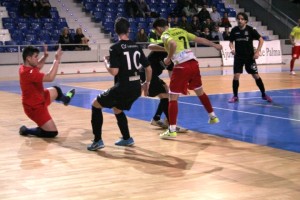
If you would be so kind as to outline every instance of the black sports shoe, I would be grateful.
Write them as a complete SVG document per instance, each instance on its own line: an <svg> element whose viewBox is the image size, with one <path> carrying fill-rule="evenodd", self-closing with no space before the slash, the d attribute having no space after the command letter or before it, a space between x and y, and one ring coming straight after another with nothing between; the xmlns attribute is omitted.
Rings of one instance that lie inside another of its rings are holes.
<svg viewBox="0 0 300 200"><path fill-rule="evenodd" d="M64 103L65 106L67 106L70 102L73 97L74 97L75 93L75 89L71 89L73 90L68 91L65 96L66 96L68 100L65 102Z"/></svg>
<svg viewBox="0 0 300 200"><path fill-rule="evenodd" d="M19 130L19 134L23 136L27 136L29 134L26 133L27 127L23 125L24 126L21 126Z"/></svg>

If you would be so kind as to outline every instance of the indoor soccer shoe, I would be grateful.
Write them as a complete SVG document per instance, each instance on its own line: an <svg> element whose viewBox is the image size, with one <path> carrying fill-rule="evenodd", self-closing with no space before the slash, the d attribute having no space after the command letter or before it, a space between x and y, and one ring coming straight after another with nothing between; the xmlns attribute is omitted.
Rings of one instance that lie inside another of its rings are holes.
<svg viewBox="0 0 300 200"><path fill-rule="evenodd" d="M163 139L167 139L176 138L177 134L177 132L176 131L172 132L168 130L160 134L160 138Z"/></svg>
<svg viewBox="0 0 300 200"><path fill-rule="evenodd" d="M71 89L73 90L68 91L65 96L68 97L68 101L63 103L65 104L63 105L67 106L70 102L73 97L74 97L75 93L75 89Z"/></svg>
<svg viewBox="0 0 300 200"><path fill-rule="evenodd" d="M163 123L165 122L161 120L157 120L157 121L153 119L152 119L150 124L154 126L160 127L164 129L167 129L168 127L169 126L165 123Z"/></svg>
<svg viewBox="0 0 300 200"><path fill-rule="evenodd" d="M88 145L87 149L90 151L96 151L98 149L104 148L104 145L103 140L100 140L96 142L94 141L92 144Z"/></svg>
<svg viewBox="0 0 300 200"><path fill-rule="evenodd" d="M233 97L227 101L230 103L234 103L239 101L238 97Z"/></svg>
<svg viewBox="0 0 300 200"><path fill-rule="evenodd" d="M27 127L23 125L24 126L21 126L19 130L19 134L23 136L27 136L29 134L26 133Z"/></svg>
<svg viewBox="0 0 300 200"><path fill-rule="evenodd" d="M268 102L272 102L272 98L270 96L266 95L263 97L262 98L262 99L267 101Z"/></svg>
<svg viewBox="0 0 300 200"><path fill-rule="evenodd" d="M134 145L134 141L132 137L128 138L130 139L125 140L122 138L120 138L117 142L116 140L115 145L120 146L130 146Z"/></svg>
<svg viewBox="0 0 300 200"><path fill-rule="evenodd" d="M219 121L218 117L214 116L212 116L211 118L210 116L208 123L210 124L214 124L219 123Z"/></svg>
<svg viewBox="0 0 300 200"><path fill-rule="evenodd" d="M290 75L296 75L295 71L290 71Z"/></svg>
<svg viewBox="0 0 300 200"><path fill-rule="evenodd" d="M184 133L188 131L188 129L178 126L176 128L176 132L179 133Z"/></svg>

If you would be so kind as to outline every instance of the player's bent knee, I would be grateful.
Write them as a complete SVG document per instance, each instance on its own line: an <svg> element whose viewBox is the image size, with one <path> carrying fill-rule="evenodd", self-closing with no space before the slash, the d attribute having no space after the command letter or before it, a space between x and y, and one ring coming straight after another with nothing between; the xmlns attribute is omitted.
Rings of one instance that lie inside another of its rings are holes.
<svg viewBox="0 0 300 200"><path fill-rule="evenodd" d="M101 104L98 102L96 98L93 100L92 106L99 109L102 108Z"/></svg>

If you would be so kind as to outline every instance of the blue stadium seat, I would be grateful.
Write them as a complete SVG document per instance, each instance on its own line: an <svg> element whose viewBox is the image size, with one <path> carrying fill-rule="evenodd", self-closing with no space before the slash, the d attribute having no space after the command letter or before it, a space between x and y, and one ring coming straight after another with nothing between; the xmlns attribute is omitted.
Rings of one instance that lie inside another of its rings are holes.
<svg viewBox="0 0 300 200"><path fill-rule="evenodd" d="M44 23L44 24L43 28L50 31L53 30L53 26L52 22L48 22Z"/></svg>
<svg viewBox="0 0 300 200"><path fill-rule="evenodd" d="M94 11L93 16L93 20L96 22L101 22L103 18L103 13L100 11Z"/></svg>
<svg viewBox="0 0 300 200"><path fill-rule="evenodd" d="M51 40L46 43L48 46L48 51L56 51L57 47L57 40Z"/></svg>
<svg viewBox="0 0 300 200"><path fill-rule="evenodd" d="M17 23L17 27L19 30L23 30L26 29L26 31L29 27L28 23L26 22L19 22Z"/></svg>
<svg viewBox="0 0 300 200"><path fill-rule="evenodd" d="M15 24L12 22L6 22L4 23L3 24L3 28L5 29L9 29L10 30L15 29Z"/></svg>
<svg viewBox="0 0 300 200"><path fill-rule="evenodd" d="M60 18L58 11L52 10L51 9L50 13L52 17L52 19L56 19Z"/></svg>
<svg viewBox="0 0 300 200"><path fill-rule="evenodd" d="M18 52L18 46L17 42L13 41L5 41L5 47L6 45L5 49L6 47L6 52Z"/></svg>
<svg viewBox="0 0 300 200"><path fill-rule="evenodd" d="M6 51L6 50L5 46L1 46L0 44L0 53L5 53Z"/></svg>
<svg viewBox="0 0 300 200"><path fill-rule="evenodd" d="M42 24L47 23L52 23L53 21L53 19L49 18L41 18L41 23L44 23Z"/></svg>
<svg viewBox="0 0 300 200"><path fill-rule="evenodd" d="M12 33L11 34L11 39L19 43L20 42L24 40L24 37L20 30L18 30Z"/></svg>
<svg viewBox="0 0 300 200"><path fill-rule="evenodd" d="M18 18L18 16L17 12L13 11L8 11L8 16L11 18L15 18L13 19Z"/></svg>
<svg viewBox="0 0 300 200"><path fill-rule="evenodd" d="M31 23L30 27L32 30L39 31L41 30L41 24L39 23L33 22L35 23Z"/></svg>
<svg viewBox="0 0 300 200"><path fill-rule="evenodd" d="M2 20L3 25L5 23L14 23L15 20L11 18L7 17L3 17Z"/></svg>
<svg viewBox="0 0 300 200"><path fill-rule="evenodd" d="M87 2L84 4L84 11L88 13L90 13L94 10L92 9L97 5L95 3Z"/></svg>
<svg viewBox="0 0 300 200"><path fill-rule="evenodd" d="M236 17L236 11L234 10L230 10L232 11L228 12L228 17Z"/></svg>
<svg viewBox="0 0 300 200"><path fill-rule="evenodd" d="M31 43L37 39L37 36L34 34L26 34L24 38L25 40L26 41L31 42Z"/></svg>

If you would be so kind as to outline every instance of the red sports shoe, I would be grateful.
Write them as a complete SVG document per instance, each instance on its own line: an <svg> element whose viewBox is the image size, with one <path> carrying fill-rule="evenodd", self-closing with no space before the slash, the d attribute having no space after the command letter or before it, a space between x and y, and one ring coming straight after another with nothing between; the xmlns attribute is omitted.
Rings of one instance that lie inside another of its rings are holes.
<svg viewBox="0 0 300 200"><path fill-rule="evenodd" d="M268 101L268 102L272 102L272 98L270 96L266 95L263 97L262 98L262 99Z"/></svg>
<svg viewBox="0 0 300 200"><path fill-rule="evenodd" d="M234 103L239 101L238 97L234 97L236 96L233 97L227 101L230 103Z"/></svg>

